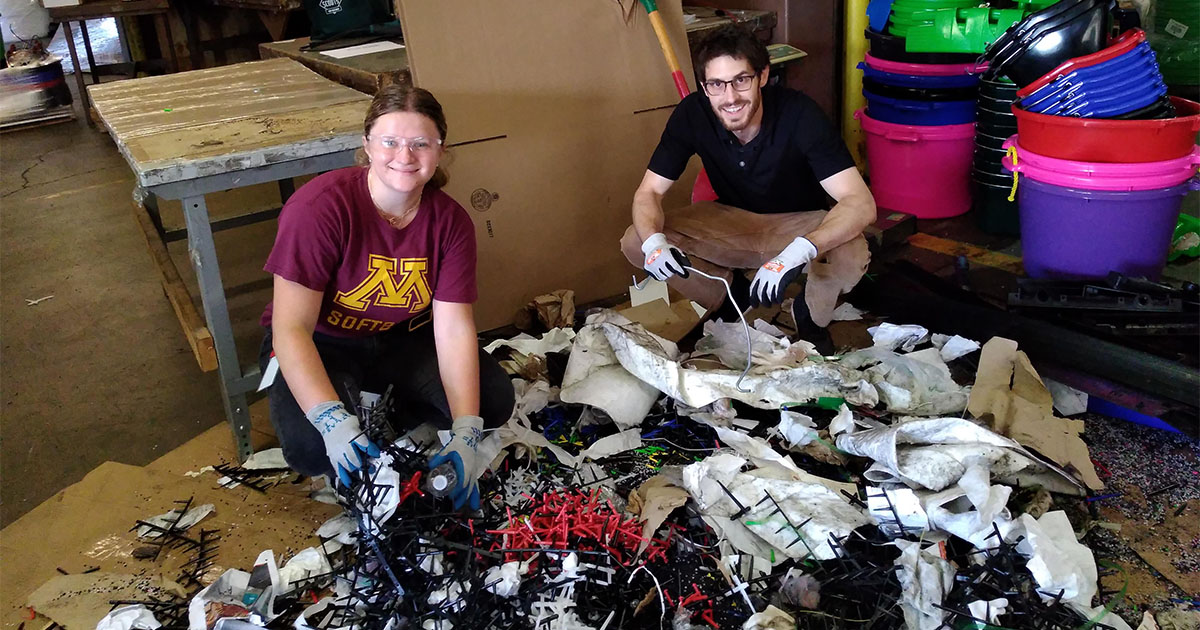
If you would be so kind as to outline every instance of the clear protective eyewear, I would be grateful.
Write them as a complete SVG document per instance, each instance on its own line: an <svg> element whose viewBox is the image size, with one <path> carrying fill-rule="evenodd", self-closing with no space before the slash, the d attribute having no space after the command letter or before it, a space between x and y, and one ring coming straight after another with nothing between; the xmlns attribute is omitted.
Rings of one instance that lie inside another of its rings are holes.
<svg viewBox="0 0 1200 630"><path fill-rule="evenodd" d="M732 86L735 91L744 92L750 89L754 78L758 75L752 74L740 74L729 80L711 79L705 80L703 83L704 90L708 96L714 97L722 95L726 90L726 86Z"/></svg>
<svg viewBox="0 0 1200 630"><path fill-rule="evenodd" d="M395 152L405 148L414 154L421 154L429 152L435 147L443 144L443 139L431 139L423 137L406 138L387 136L368 136L368 142L378 149L391 152Z"/></svg>

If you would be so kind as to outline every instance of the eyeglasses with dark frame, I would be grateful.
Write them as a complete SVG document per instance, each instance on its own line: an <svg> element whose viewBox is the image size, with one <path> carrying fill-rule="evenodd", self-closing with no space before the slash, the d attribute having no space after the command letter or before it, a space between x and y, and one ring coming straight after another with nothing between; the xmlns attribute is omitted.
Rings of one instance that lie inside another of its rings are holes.
<svg viewBox="0 0 1200 630"><path fill-rule="evenodd" d="M702 83L705 93L709 96L714 97L722 95L726 90L726 86L732 86L735 91L742 92L748 91L751 87L754 79L757 75L753 74L739 74L730 80L710 79L706 80Z"/></svg>

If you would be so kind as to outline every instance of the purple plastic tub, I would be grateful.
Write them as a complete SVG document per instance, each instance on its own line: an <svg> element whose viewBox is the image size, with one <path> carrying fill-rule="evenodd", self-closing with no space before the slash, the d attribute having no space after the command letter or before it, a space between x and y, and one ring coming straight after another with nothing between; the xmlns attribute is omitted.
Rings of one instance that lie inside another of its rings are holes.
<svg viewBox="0 0 1200 630"><path fill-rule="evenodd" d="M1156 280L1164 267L1183 198L1189 190L1200 190L1200 180L1196 179L1168 188L1137 191L1102 191L1062 187L1024 178L1017 191L1025 272L1033 278L1081 279L1105 278L1109 271Z"/></svg>

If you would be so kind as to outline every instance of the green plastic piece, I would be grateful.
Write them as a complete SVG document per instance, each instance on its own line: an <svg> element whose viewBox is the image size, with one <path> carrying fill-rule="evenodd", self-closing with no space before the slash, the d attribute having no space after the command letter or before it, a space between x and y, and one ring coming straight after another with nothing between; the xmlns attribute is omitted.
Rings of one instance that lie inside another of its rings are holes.
<svg viewBox="0 0 1200 630"><path fill-rule="evenodd" d="M1200 218L1186 214L1180 214L1172 240L1172 246L1168 258L1172 262L1182 256L1193 257L1200 257Z"/></svg>
<svg viewBox="0 0 1200 630"><path fill-rule="evenodd" d="M1006 9L970 8L966 9L936 11L933 24L913 26L907 31L905 46L907 52L967 53L980 54L1012 25L1020 21L1026 13L1021 9Z"/></svg>

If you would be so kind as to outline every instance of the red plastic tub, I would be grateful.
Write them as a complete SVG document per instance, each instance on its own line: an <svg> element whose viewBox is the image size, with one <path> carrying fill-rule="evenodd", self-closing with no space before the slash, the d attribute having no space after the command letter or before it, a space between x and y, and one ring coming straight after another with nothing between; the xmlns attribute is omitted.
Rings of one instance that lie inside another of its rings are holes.
<svg viewBox="0 0 1200 630"><path fill-rule="evenodd" d="M1177 112L1177 118L1146 120L1123 120L1080 118L1032 113L1013 105L1012 110L1017 119L1019 141L1022 147L1041 155L1061 159L1091 162L1121 163L1162 161L1181 158L1190 154L1193 148L1196 134L1200 129L1200 103L1173 96L1169 97Z"/></svg>

